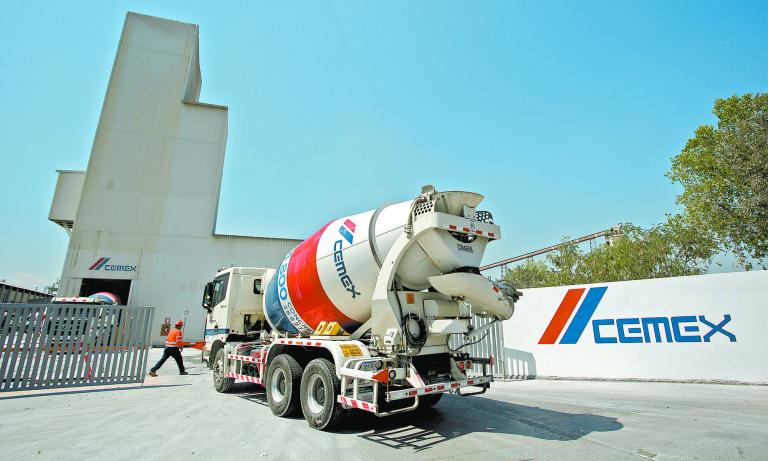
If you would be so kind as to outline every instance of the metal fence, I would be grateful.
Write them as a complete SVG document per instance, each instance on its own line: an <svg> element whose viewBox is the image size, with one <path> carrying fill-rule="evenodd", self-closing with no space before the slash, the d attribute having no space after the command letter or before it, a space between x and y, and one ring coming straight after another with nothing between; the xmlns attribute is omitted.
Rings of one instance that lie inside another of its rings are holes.
<svg viewBox="0 0 768 461"><path fill-rule="evenodd" d="M150 343L149 336L154 307L96 306L87 306L72 304L0 304L0 344L2 348L0 355L0 392L11 391L143 382Z"/></svg>
<svg viewBox="0 0 768 461"><path fill-rule="evenodd" d="M494 377L506 379L511 377L505 354L503 329L500 321L490 327L485 336L478 342L461 348L461 352L469 353L471 357L494 357L493 373ZM492 322L492 319L472 315L472 323L476 330ZM451 335L449 341L449 346L453 349L461 346L464 341L463 337L456 335ZM474 372L482 372L482 365L473 365Z"/></svg>

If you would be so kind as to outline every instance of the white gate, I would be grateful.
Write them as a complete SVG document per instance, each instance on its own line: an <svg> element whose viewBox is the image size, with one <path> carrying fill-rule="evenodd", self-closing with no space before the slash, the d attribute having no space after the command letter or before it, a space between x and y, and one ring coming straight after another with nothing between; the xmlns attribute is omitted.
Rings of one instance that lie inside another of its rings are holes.
<svg viewBox="0 0 768 461"><path fill-rule="evenodd" d="M499 321L489 328L480 341L463 346L463 338L459 335L451 335L449 341L449 346L451 349L462 348L457 352L467 353L472 357L487 358L492 356L494 360L492 371L494 377L505 379L511 377L507 367L504 346L504 338L502 322ZM492 319L472 315L472 323L475 329L480 328L492 322ZM475 372L482 372L482 365L477 364L473 366Z"/></svg>
<svg viewBox="0 0 768 461"><path fill-rule="evenodd" d="M0 304L0 379L0 392L11 391L112 384L138 383L144 380L149 343L149 332L154 311L154 307L98 306L87 306L72 304Z"/></svg>

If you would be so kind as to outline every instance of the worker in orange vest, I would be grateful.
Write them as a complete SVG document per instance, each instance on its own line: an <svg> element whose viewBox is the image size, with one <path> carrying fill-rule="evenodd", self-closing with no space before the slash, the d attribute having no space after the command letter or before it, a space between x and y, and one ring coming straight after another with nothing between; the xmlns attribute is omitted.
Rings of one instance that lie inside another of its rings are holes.
<svg viewBox="0 0 768 461"><path fill-rule="evenodd" d="M169 357L173 357L177 363L180 375L185 375L189 374L185 370L181 353L183 349L183 343L182 332L183 322L179 320L175 323L175 328L170 331L166 339L165 348L162 357L149 371L149 376L155 377L157 376L156 371L160 369L164 363Z"/></svg>

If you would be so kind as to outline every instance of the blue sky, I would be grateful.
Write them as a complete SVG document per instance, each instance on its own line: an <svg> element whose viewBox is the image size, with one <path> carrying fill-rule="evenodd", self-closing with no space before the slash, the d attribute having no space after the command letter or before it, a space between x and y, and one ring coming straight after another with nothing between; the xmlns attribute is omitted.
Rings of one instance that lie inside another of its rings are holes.
<svg viewBox="0 0 768 461"><path fill-rule="evenodd" d="M201 41L202 101L229 106L229 134L218 222L219 232L252 235L306 237L330 219L413 197L422 184L481 192L505 237L488 248L486 263L624 222L650 226L675 209L676 188L663 175L698 124L711 123L713 99L746 92L764 92L768 87L768 4L761 2L248 2L223 5L219 2L8 2L0 13L0 135L2 219L0 230L0 279L33 287L49 283L59 277L67 245L66 232L46 220L58 169L85 169L125 13L132 11L200 24Z"/></svg>

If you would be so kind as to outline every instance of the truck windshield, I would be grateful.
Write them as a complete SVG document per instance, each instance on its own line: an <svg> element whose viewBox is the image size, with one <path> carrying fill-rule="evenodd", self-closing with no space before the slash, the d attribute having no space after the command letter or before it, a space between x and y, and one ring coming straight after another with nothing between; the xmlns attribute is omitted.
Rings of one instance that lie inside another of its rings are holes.
<svg viewBox="0 0 768 461"><path fill-rule="evenodd" d="M226 296L227 288L228 287L229 273L228 273L215 278L214 280L213 297L212 306L215 306L222 302Z"/></svg>

